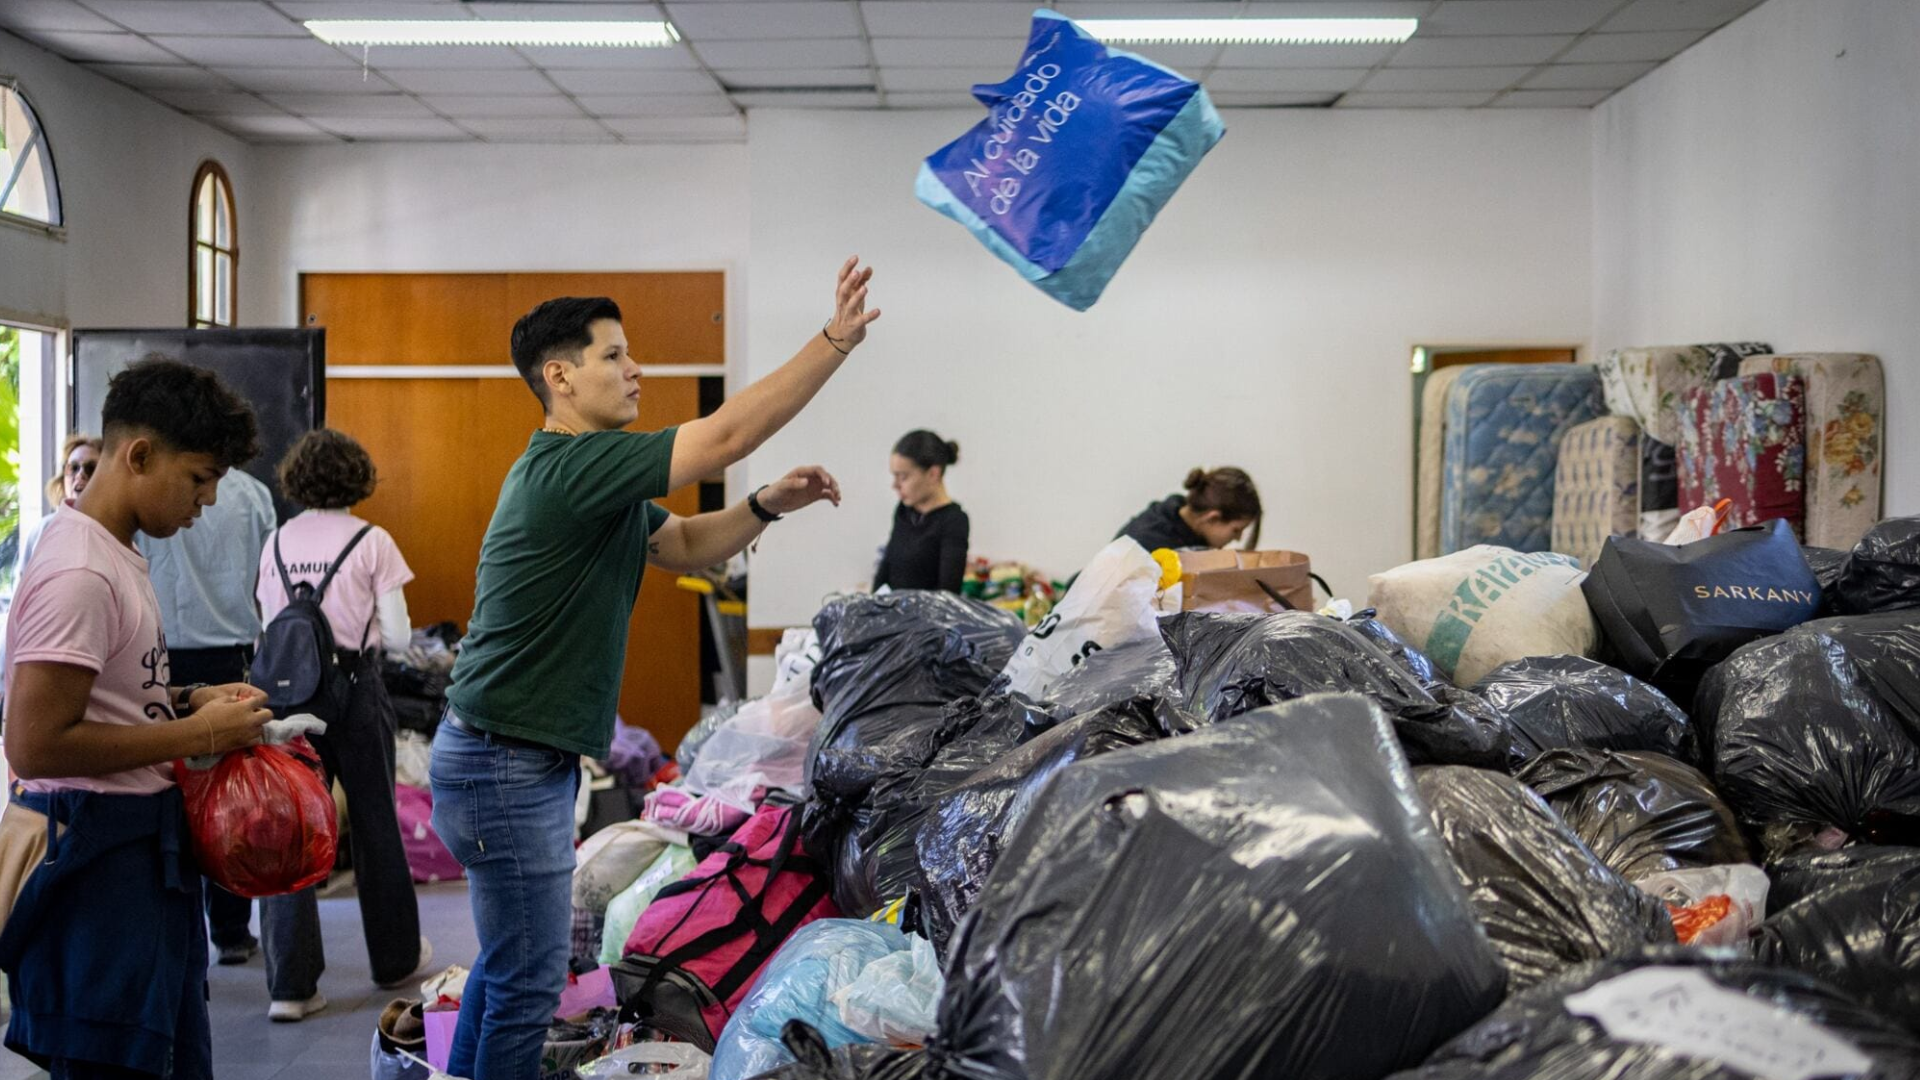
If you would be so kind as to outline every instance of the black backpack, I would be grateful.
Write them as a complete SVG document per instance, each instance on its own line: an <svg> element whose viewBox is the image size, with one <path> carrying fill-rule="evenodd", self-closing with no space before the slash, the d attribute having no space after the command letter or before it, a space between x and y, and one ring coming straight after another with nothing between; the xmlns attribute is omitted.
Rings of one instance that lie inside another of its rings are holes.
<svg viewBox="0 0 1920 1080"><path fill-rule="evenodd" d="M278 530L273 541L274 561L289 602L266 626L251 667L250 682L267 693L267 707L278 717L307 712L331 723L343 718L351 688L351 675L339 663L333 631L322 607L326 590L350 553L373 527L368 524L352 537L317 585L292 582L281 557Z"/></svg>

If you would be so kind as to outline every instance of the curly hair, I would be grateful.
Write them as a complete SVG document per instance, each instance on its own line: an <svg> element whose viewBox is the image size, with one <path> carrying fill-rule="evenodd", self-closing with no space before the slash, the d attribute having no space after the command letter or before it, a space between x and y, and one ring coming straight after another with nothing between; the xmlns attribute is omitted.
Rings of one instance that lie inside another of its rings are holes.
<svg viewBox="0 0 1920 1080"><path fill-rule="evenodd" d="M216 374L155 352L111 377L103 409L104 441L109 444L143 433L179 452L209 454L223 470L245 464L259 453L257 424L251 406L231 390Z"/></svg>
<svg viewBox="0 0 1920 1080"><path fill-rule="evenodd" d="M293 445L279 464L277 474L282 490L287 497L311 509L345 509L363 501L373 494L378 478L374 463L365 449L349 435L334 429L321 428L307 432Z"/></svg>

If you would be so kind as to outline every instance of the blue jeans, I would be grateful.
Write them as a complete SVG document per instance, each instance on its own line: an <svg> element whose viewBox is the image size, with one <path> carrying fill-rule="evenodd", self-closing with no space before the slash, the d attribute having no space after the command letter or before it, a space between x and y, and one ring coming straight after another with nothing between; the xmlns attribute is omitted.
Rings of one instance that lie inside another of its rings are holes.
<svg viewBox="0 0 1920 1080"><path fill-rule="evenodd" d="M470 1080L538 1080L544 1041L566 981L570 940L574 818L580 767L577 754L470 732L442 722L435 737L430 771L434 830L466 869L480 952L467 981L447 1071Z"/></svg>

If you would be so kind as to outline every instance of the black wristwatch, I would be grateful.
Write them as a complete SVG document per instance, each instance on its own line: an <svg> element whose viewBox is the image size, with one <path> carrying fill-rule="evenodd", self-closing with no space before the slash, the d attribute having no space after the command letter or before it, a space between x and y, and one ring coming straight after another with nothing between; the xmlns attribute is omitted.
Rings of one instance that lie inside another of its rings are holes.
<svg viewBox="0 0 1920 1080"><path fill-rule="evenodd" d="M206 688L210 684L202 683L181 687L171 703L176 716L185 716L192 710L191 701L192 695L199 690Z"/></svg>
<svg viewBox="0 0 1920 1080"><path fill-rule="evenodd" d="M775 514L769 511L759 502L758 497L759 492L765 489L765 485L748 495L747 504L751 513L763 523L773 523L782 520L782 515Z"/></svg>

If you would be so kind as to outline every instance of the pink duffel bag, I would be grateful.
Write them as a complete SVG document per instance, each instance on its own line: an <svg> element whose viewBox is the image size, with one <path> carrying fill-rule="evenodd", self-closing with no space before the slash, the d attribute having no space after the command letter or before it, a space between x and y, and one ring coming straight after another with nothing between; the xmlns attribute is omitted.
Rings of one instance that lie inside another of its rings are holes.
<svg viewBox="0 0 1920 1080"><path fill-rule="evenodd" d="M433 830L431 819L433 803L430 791L403 784L396 784L396 808L404 849L413 880L418 883L456 880L464 877L464 869Z"/></svg>

